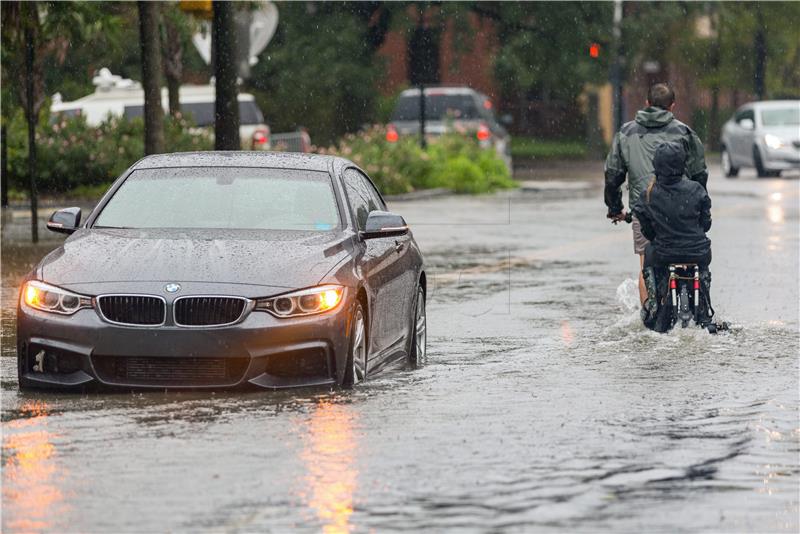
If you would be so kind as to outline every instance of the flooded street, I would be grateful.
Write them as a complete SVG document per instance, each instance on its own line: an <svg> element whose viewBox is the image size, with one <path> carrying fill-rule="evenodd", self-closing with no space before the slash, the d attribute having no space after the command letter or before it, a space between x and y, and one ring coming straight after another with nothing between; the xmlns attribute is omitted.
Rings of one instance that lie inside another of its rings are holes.
<svg viewBox="0 0 800 534"><path fill-rule="evenodd" d="M798 532L800 474L798 264L800 187L797 177L758 180L745 171L738 180L725 180L713 165L708 188L713 202L713 302L718 318L734 325L728 334L713 336L690 328L657 335L640 325L631 227L606 222L600 180L527 181L521 190L489 196L450 196L390 203L390 208L406 217L425 255L429 273L428 360L419 370L397 369L375 376L352 391L304 390L273 392L175 392L72 395L17 391L14 342L14 301L20 276L59 240L51 233L39 247L28 247L4 227L2 287L2 528L3 532L288 531L356 532L402 530L532 531L639 531Z"/></svg>

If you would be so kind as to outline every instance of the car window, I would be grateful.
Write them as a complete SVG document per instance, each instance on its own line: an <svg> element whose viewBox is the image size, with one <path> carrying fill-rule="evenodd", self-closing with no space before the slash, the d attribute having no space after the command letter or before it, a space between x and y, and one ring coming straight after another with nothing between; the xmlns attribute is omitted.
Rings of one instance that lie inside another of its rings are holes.
<svg viewBox="0 0 800 534"><path fill-rule="evenodd" d="M205 127L214 126L215 120L215 102L204 102L181 103L181 113L191 118L195 125L201 127ZM240 101L239 105L240 125L252 125L263 124L264 120L261 112L257 105L254 101ZM124 106L124 114L126 118L131 119L143 116L143 105Z"/></svg>
<svg viewBox="0 0 800 534"><path fill-rule="evenodd" d="M765 109L760 111L761 121L764 126L800 126L800 105L793 107L770 109Z"/></svg>
<svg viewBox="0 0 800 534"><path fill-rule="evenodd" d="M367 178L357 170L351 168L344 171L344 181L349 201L354 213L359 231L363 231L366 227L366 221L369 213L376 210L384 210L385 207L379 195Z"/></svg>
<svg viewBox="0 0 800 534"><path fill-rule="evenodd" d="M469 94L425 94L426 119L431 120L472 120L481 118L481 114L476 105L474 97ZM400 97L392 117L392 121L419 121L419 96L409 95Z"/></svg>
<svg viewBox="0 0 800 534"><path fill-rule="evenodd" d="M741 123L742 120L747 119L754 121L755 115L753 109L744 109L737 112L735 119L737 123Z"/></svg>
<svg viewBox="0 0 800 534"><path fill-rule="evenodd" d="M104 207L94 223L94 227L148 228L210 228L330 231L340 226L339 213L329 174L324 172L278 169L209 167L205 168L172 168L136 170L129 176Z"/></svg>

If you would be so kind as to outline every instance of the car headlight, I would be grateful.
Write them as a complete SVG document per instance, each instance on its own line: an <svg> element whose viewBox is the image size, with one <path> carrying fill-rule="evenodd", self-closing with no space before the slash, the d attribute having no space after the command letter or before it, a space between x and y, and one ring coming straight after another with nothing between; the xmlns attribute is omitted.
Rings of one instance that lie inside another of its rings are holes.
<svg viewBox="0 0 800 534"><path fill-rule="evenodd" d="M268 312L277 317L283 318L312 315L325 312L335 308L343 301L344 287L336 285L325 285L272 297L257 299L254 310Z"/></svg>
<svg viewBox="0 0 800 534"><path fill-rule="evenodd" d="M764 135L764 141L767 146L771 149L776 150L781 148L786 145L783 139L775 135L769 134Z"/></svg>
<svg viewBox="0 0 800 534"><path fill-rule="evenodd" d="M22 289L22 299L25 304L30 307L41 311L69 315L73 314L82 308L92 308L92 299L40 281L33 280L25 283Z"/></svg>

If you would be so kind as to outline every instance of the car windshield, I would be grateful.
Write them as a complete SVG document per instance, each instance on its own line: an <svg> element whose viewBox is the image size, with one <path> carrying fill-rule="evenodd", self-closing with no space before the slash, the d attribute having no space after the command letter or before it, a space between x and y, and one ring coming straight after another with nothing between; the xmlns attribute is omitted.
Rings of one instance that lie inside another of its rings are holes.
<svg viewBox="0 0 800 534"><path fill-rule="evenodd" d="M326 172L257 168L168 168L135 170L125 181L105 206L94 223L94 227L133 228L207 228L329 231L339 227L340 219L330 177Z"/></svg>
<svg viewBox="0 0 800 534"><path fill-rule="evenodd" d="M473 97L466 94L425 94L426 120L438 120L455 119L468 120L481 118ZM401 96L392 117L392 121L419 121L419 96Z"/></svg>
<svg viewBox="0 0 800 534"><path fill-rule="evenodd" d="M763 126L800 126L800 105L796 107L790 108L765 109L761 111L761 118Z"/></svg>

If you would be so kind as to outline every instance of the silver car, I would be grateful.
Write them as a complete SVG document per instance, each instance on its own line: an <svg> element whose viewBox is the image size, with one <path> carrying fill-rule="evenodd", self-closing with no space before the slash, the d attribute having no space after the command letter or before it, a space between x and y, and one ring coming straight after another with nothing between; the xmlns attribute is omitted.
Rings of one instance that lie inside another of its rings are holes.
<svg viewBox="0 0 800 534"><path fill-rule="evenodd" d="M474 137L483 148L493 148L511 172L512 168L510 135L495 116L492 101L485 95L465 86L455 87L425 87L424 92L425 98L426 136L431 138L448 133L460 133ZM387 128L386 140L394 143L402 135L418 135L420 131L420 89L407 89L401 93ZM511 119L508 115L502 118L503 122L510 123Z"/></svg>
<svg viewBox="0 0 800 534"><path fill-rule="evenodd" d="M736 177L741 168L755 168L759 177L779 176L783 170L800 169L800 100L783 100L755 102L749 103L739 108L732 118L723 127L721 138L723 171L727 177Z"/></svg>

